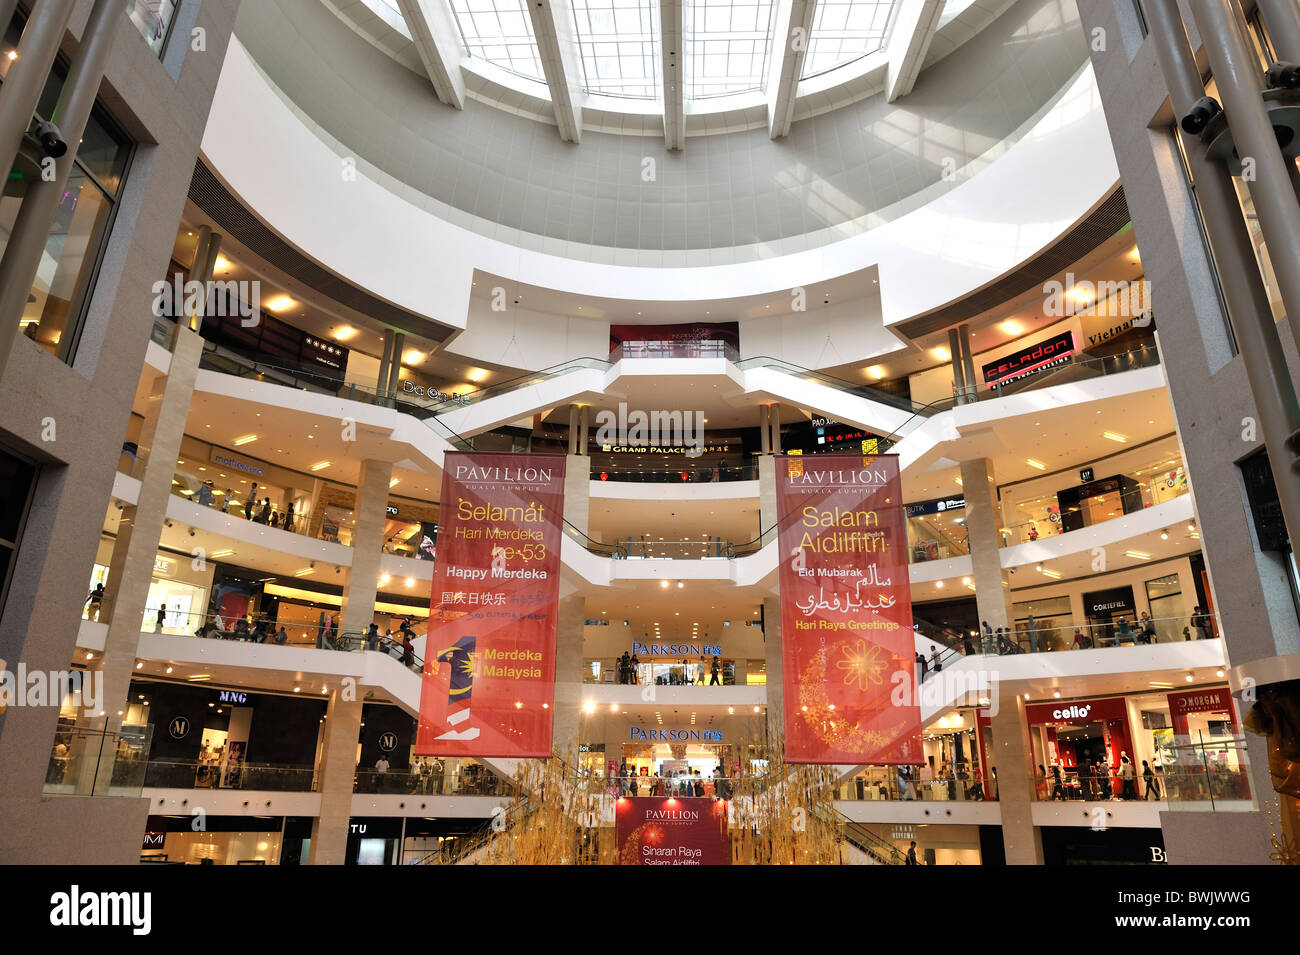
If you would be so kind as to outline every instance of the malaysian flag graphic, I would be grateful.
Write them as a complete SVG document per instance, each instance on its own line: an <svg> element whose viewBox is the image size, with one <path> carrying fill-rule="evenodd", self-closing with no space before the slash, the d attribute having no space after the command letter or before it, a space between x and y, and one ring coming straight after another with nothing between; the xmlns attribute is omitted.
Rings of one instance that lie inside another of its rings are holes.
<svg viewBox="0 0 1300 955"><path fill-rule="evenodd" d="M439 652L436 658L438 662L449 664L450 671L446 722L453 728L435 738L441 740L476 740L480 732L479 728L469 726L471 698L476 667L476 636L467 635L460 638L455 645Z"/></svg>

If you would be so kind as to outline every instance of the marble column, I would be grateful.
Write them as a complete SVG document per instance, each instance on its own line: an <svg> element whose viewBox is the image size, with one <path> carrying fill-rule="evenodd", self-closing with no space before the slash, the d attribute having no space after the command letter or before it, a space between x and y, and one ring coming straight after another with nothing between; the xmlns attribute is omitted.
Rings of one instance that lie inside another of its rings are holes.
<svg viewBox="0 0 1300 955"><path fill-rule="evenodd" d="M137 503L123 507L112 554L101 618L109 623L105 649L101 657L102 685L103 729L115 733L122 722L118 712L125 709L145 611L158 609L146 607L158 547L171 497L171 490L204 342L197 334L179 325L175 326L168 374L156 378L138 443L139 447L132 476L141 481ZM176 623L192 633L200 622L191 618ZM111 772L111 759L101 762L104 772Z"/></svg>
<svg viewBox="0 0 1300 955"><path fill-rule="evenodd" d="M386 508L392 472L392 463L373 460L362 461L354 511L356 520L353 538L353 560L344 589L339 633L349 635L364 634L373 620L387 516Z"/></svg>
<svg viewBox="0 0 1300 955"><path fill-rule="evenodd" d="M582 716L582 673L585 609L585 598L579 593L560 598L557 608L556 681L553 726L553 751L573 767L578 766L578 748Z"/></svg>
<svg viewBox="0 0 1300 955"><path fill-rule="evenodd" d="M342 688L335 688L331 693L327 707L325 730L317 776L320 799L319 815L313 821L309 859L311 865L345 865L356 767L357 747L362 718L363 703L357 699L345 699Z"/></svg>
<svg viewBox="0 0 1300 955"><path fill-rule="evenodd" d="M764 649L766 669L767 731L769 738L784 740L783 686L782 681L783 670L781 620L781 607L778 588L778 594L763 597L762 603L764 630ZM769 455L759 458L759 495L760 527L763 532L772 531L769 535L771 542L775 545L778 519L776 492L776 458Z"/></svg>
<svg viewBox="0 0 1300 955"><path fill-rule="evenodd" d="M997 486L992 463L990 459L973 459L960 464L965 503L965 519L972 565L972 579L975 586L978 612L981 625L986 621L995 631L1001 627L1012 628L1012 617L1009 611L1009 595L1000 561L1000 510L997 499Z"/></svg>
<svg viewBox="0 0 1300 955"><path fill-rule="evenodd" d="M991 715L992 749L988 755L991 767L997 768L999 801L1006 863L1010 865L1043 865L1043 855L1040 831L1033 825L1032 814L1035 791L1030 739L1024 700L1019 694L1000 689L997 693L997 712Z"/></svg>

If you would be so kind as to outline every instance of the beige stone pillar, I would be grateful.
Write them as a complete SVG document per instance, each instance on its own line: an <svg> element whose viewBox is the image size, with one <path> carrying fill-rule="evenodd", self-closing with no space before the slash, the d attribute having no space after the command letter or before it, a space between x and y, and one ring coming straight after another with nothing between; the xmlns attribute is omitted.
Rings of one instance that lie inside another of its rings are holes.
<svg viewBox="0 0 1300 955"><path fill-rule="evenodd" d="M380 570L389 486L392 475L392 463L366 459L362 463L355 507L356 524L353 539L353 562L345 584L342 602L340 633L349 635L364 634L373 620Z"/></svg>
<svg viewBox="0 0 1300 955"><path fill-rule="evenodd" d="M986 621L995 631L1001 627L1011 628L1010 602L1000 561L999 509L997 503L997 487L992 462L988 459L974 459L960 464L965 502L965 519L972 565L972 579L976 588L977 607L981 624Z"/></svg>
<svg viewBox="0 0 1300 955"><path fill-rule="evenodd" d="M1035 795L1030 738L1024 701L1019 694L998 688L997 693L997 711L991 715L992 751L988 754L991 766L997 769L999 799L1006 863L1010 865L1043 865L1043 856L1040 831L1032 824L1032 807Z"/></svg>
<svg viewBox="0 0 1300 955"><path fill-rule="evenodd" d="M781 619L781 607L777 583L777 594L764 597L762 601L764 629L764 646L766 670L767 730L770 739L784 740L783 703L783 669ZM776 475L777 461L774 456L766 455L759 458L759 498L760 532L770 532L770 541L775 544L778 519L776 491Z"/></svg>
<svg viewBox="0 0 1300 955"><path fill-rule="evenodd" d="M115 733L121 722L118 712L124 709L135 664L141 627L146 610L154 611L158 608L146 606L157 550L171 495L171 489L204 341L195 333L179 325L175 328L168 374L156 378L141 433L133 476L141 482L136 505L124 505L112 555L101 619L109 623L105 649L102 655L104 728ZM111 772L111 760L104 760L106 772ZM198 629L197 619L188 630Z"/></svg>
<svg viewBox="0 0 1300 955"><path fill-rule="evenodd" d="M553 750L575 770L578 764L578 746L582 721L582 672L585 607L585 598L579 593L559 599L557 609L556 682L553 724Z"/></svg>
<svg viewBox="0 0 1300 955"><path fill-rule="evenodd" d="M320 796L320 812L313 822L309 860L310 865L345 865L355 777L359 732L361 725L363 703L355 699L344 701L340 687L332 691L327 708L325 731L318 772L318 789Z"/></svg>

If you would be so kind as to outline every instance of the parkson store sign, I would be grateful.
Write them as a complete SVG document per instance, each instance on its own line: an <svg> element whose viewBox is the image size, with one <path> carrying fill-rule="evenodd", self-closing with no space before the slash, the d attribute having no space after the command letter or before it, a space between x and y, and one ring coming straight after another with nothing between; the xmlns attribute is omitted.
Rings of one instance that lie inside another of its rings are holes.
<svg viewBox="0 0 1300 955"><path fill-rule="evenodd" d="M718 645L670 644L643 644L635 641L632 645L632 654L639 657L654 657L665 656L669 657L722 655L722 648Z"/></svg>

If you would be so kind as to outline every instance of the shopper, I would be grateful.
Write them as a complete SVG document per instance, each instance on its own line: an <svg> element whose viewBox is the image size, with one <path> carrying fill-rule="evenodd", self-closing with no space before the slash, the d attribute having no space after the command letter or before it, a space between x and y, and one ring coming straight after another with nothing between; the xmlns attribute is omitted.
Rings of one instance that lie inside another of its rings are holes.
<svg viewBox="0 0 1300 955"><path fill-rule="evenodd" d="M932 644L930 661L931 667L936 674L942 670L941 654L936 646Z"/></svg>
<svg viewBox="0 0 1300 955"><path fill-rule="evenodd" d="M1126 617L1122 616L1118 619L1117 632L1117 643L1120 645L1125 645L1133 643L1133 637L1130 625Z"/></svg>
<svg viewBox="0 0 1300 955"><path fill-rule="evenodd" d="M233 494L232 490L228 488L224 493L220 509L221 513L228 513L229 506L233 500Z"/></svg>
<svg viewBox="0 0 1300 955"><path fill-rule="evenodd" d="M1079 628L1076 627L1072 647L1074 649L1085 649L1087 646L1087 639Z"/></svg>
<svg viewBox="0 0 1300 955"><path fill-rule="evenodd" d="M1212 637L1212 630L1210 618L1201 606L1194 607L1194 612L1191 622L1197 640L1204 639L1208 639Z"/></svg>
<svg viewBox="0 0 1300 955"><path fill-rule="evenodd" d="M1156 627L1154 621L1148 612L1143 611L1140 618L1139 629L1140 630L1138 639L1140 643L1150 645L1157 641Z"/></svg>
<svg viewBox="0 0 1300 955"><path fill-rule="evenodd" d="M1135 771L1132 763L1126 755L1121 757L1120 775L1122 783L1120 798L1124 800L1137 799L1137 794L1135 783Z"/></svg>
<svg viewBox="0 0 1300 955"><path fill-rule="evenodd" d="M1053 785L1051 797L1053 801L1059 799L1064 801L1066 797L1060 765L1054 761L1051 767Z"/></svg>
<svg viewBox="0 0 1300 955"><path fill-rule="evenodd" d="M263 501L261 509L255 522L265 525L269 525L272 512L272 506L269 497L265 497Z"/></svg>
<svg viewBox="0 0 1300 955"><path fill-rule="evenodd" d="M993 654L996 650L995 636L993 629L987 620L982 621L983 647L983 651L985 655Z"/></svg>
<svg viewBox="0 0 1300 955"><path fill-rule="evenodd" d="M286 645L288 636L287 631L284 625L281 625L274 637L274 643L278 645Z"/></svg>
<svg viewBox="0 0 1300 955"><path fill-rule="evenodd" d="M1034 618L1031 612L1027 619L1027 626L1028 638L1031 652L1038 652L1038 636Z"/></svg>
<svg viewBox="0 0 1300 955"><path fill-rule="evenodd" d="M165 603L159 605L156 615L156 622L155 633L161 634L164 626L167 609Z"/></svg>
<svg viewBox="0 0 1300 955"><path fill-rule="evenodd" d="M717 655L713 655L711 662L709 686L721 685L720 672L720 660Z"/></svg>
<svg viewBox="0 0 1300 955"><path fill-rule="evenodd" d="M375 765L375 769L377 773L382 774L386 773L390 769L390 764L385 754L381 754Z"/></svg>
<svg viewBox="0 0 1300 955"><path fill-rule="evenodd" d="M928 667L926 659L920 651L916 652L916 663L918 666L918 683L923 683L927 677Z"/></svg>
<svg viewBox="0 0 1300 955"><path fill-rule="evenodd" d="M379 649L380 636L377 624L372 622L369 627L365 637L365 645L367 650L376 651Z"/></svg>
<svg viewBox="0 0 1300 955"><path fill-rule="evenodd" d="M408 668L412 668L414 664L414 651L409 632L403 632L401 647L401 663Z"/></svg>
<svg viewBox="0 0 1300 955"><path fill-rule="evenodd" d="M206 507L210 507L214 504L213 484L211 481L207 481L200 485L197 497L197 503L201 506Z"/></svg>
<svg viewBox="0 0 1300 955"><path fill-rule="evenodd" d="M970 635L967 633L962 636L963 655L969 656L974 655L975 652Z"/></svg>
<svg viewBox="0 0 1300 955"><path fill-rule="evenodd" d="M99 581L89 593L87 598L88 612L88 616L98 621L102 607L102 603L104 595L104 583Z"/></svg>
<svg viewBox="0 0 1300 955"><path fill-rule="evenodd" d="M288 532L292 532L294 529L295 516L294 509L294 503L291 502L287 504L283 525L283 529Z"/></svg>
<svg viewBox="0 0 1300 955"><path fill-rule="evenodd" d="M1142 775L1145 786L1143 800L1154 798L1158 800L1161 796L1159 785L1154 772L1147 761L1143 759L1142 763L1143 767Z"/></svg>
<svg viewBox="0 0 1300 955"><path fill-rule="evenodd" d="M256 499L258 484L254 481L246 498L244 508L245 518L251 521L253 509L256 504Z"/></svg>
<svg viewBox="0 0 1300 955"><path fill-rule="evenodd" d="M640 662L638 657L633 653L629 659L629 676L628 680L629 684L635 685L639 683L639 669Z"/></svg>
<svg viewBox="0 0 1300 955"><path fill-rule="evenodd" d="M919 865L916 850L917 845L915 841L911 841L906 857L905 865L914 866Z"/></svg>

